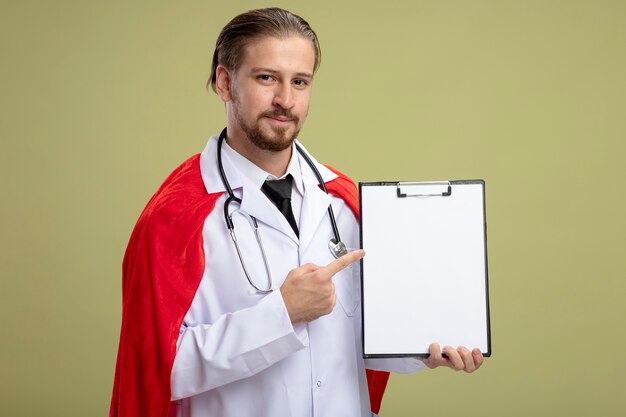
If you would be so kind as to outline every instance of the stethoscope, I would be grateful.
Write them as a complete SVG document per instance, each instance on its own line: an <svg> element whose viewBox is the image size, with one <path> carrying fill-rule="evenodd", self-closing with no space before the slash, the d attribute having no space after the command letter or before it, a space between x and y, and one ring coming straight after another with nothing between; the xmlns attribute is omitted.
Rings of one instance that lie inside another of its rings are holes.
<svg viewBox="0 0 626 417"><path fill-rule="evenodd" d="M228 194L229 195L224 204L224 214L226 223L233 241L242 267L248 281L258 294L267 294L273 291L273 282L270 269L259 231L256 218L243 211L239 208L229 212L229 207L232 202L241 205L241 199L235 196L226 177L222 162L221 154L222 144L227 135L227 130L225 127L219 137L217 147L217 159L219 171L222 180ZM232 215L236 212L241 213L248 221L254 232L258 246L262 256L267 278L267 287L264 289L258 287L252 280L243 258L242 253L237 240ZM328 245L330 251L335 259L347 254L347 249L344 243L341 241L335 217L332 209L332 205L328 205L328 213L333 231L334 237L330 238ZM307 163L314 173L322 190L328 194L322 177L320 173L313 162L303 149L296 143L295 145L297 150Z"/></svg>

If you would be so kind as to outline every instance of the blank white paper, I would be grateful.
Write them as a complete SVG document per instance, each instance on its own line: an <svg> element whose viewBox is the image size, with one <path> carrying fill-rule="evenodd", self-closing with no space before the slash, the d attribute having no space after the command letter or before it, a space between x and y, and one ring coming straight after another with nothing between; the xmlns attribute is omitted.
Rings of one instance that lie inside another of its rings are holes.
<svg viewBox="0 0 626 417"><path fill-rule="evenodd" d="M452 194L448 196L409 197L398 198L396 185L392 183L373 184L361 183L361 242L366 254L362 264L363 326L364 355L370 357L416 355L428 353L428 347L433 342L456 347L462 345L471 348L478 347L486 355L490 354L486 252L486 224L484 216L484 182L477 181L469 183L452 183ZM428 193L432 193L432 186L428 185ZM419 185L414 189L419 193Z"/></svg>

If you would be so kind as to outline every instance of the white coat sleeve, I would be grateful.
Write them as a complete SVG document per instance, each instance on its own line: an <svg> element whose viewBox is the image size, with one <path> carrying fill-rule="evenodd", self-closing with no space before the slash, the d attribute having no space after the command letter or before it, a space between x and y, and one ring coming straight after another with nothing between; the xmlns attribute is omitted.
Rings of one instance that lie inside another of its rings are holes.
<svg viewBox="0 0 626 417"><path fill-rule="evenodd" d="M189 327L183 326L178 340L177 351L171 375L172 400L186 398L256 374L308 345L308 336L305 329L294 330L284 304L280 291L274 291L266 296L254 306L218 317L214 323Z"/></svg>
<svg viewBox="0 0 626 417"><path fill-rule="evenodd" d="M366 368L374 370L385 371L402 374L410 374L418 372L426 367L422 361L416 358L386 358L382 359L366 359L365 364Z"/></svg>

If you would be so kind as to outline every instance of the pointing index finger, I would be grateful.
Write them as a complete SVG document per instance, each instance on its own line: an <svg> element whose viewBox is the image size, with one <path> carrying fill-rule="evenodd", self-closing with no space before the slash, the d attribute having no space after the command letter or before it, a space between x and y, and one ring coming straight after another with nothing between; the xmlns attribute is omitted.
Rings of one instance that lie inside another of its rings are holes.
<svg viewBox="0 0 626 417"><path fill-rule="evenodd" d="M329 263L326 267L327 271L332 275L334 275L340 271L344 269L352 263L361 259L365 256L365 250L359 249L348 253L349 254L344 255Z"/></svg>

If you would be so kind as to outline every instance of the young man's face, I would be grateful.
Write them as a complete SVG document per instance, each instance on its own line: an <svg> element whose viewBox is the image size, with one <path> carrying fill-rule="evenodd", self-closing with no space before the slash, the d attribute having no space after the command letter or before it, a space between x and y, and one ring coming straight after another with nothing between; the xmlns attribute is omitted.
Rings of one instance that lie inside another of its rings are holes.
<svg viewBox="0 0 626 417"><path fill-rule="evenodd" d="M236 131L228 134L242 134L258 148L277 152L288 148L296 137L307 116L315 61L314 47L311 41L299 36L292 36L284 39L266 37L251 41L245 49L245 53L241 66L231 77L230 94L227 103L229 120Z"/></svg>

